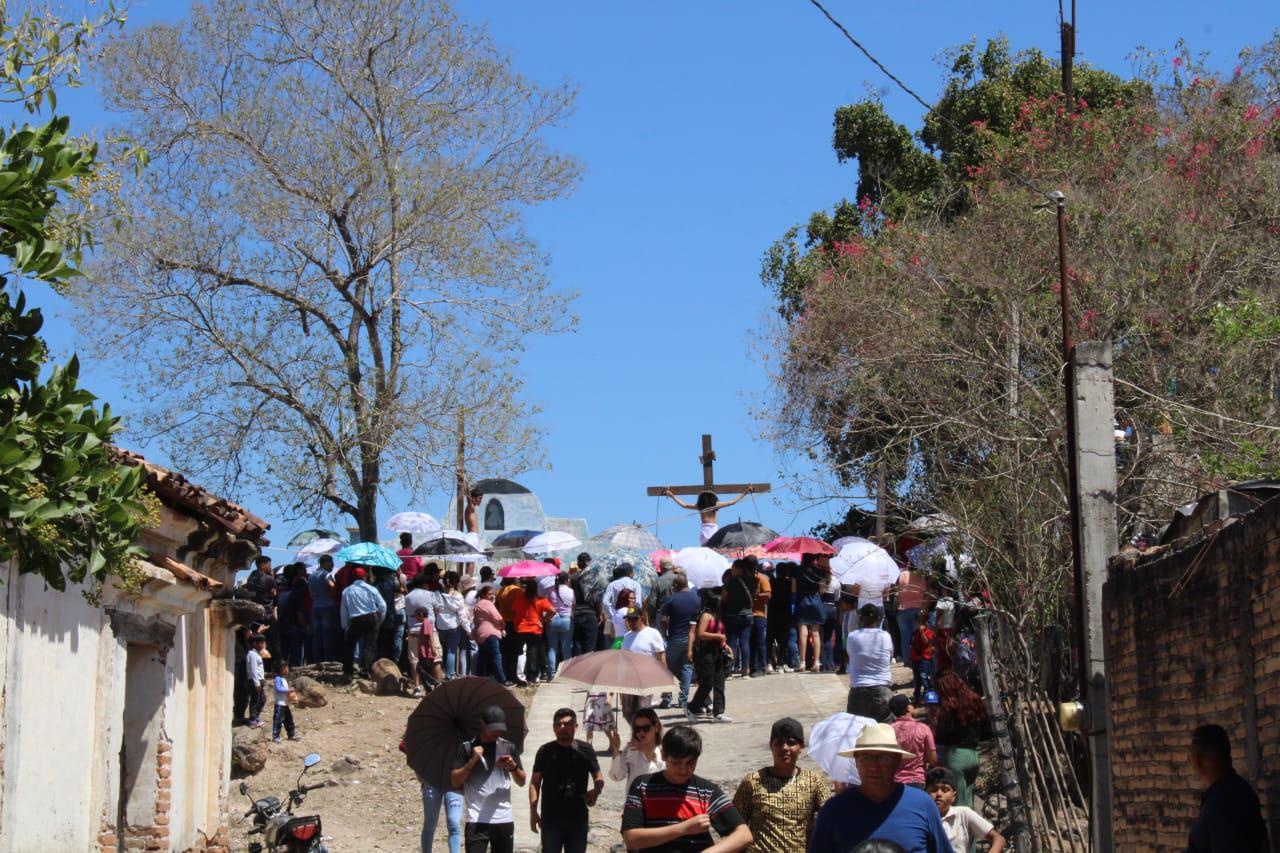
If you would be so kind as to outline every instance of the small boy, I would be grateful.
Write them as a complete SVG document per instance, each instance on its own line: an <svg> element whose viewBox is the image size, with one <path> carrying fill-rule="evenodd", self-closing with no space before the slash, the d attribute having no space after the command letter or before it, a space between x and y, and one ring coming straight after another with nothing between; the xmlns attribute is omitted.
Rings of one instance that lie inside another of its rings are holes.
<svg viewBox="0 0 1280 853"><path fill-rule="evenodd" d="M956 794L956 779L952 771L945 767L933 767L926 776L926 789L938 807L943 825L955 853L968 853L972 842L984 839L990 843L989 853L1000 853L1005 849L1006 841L990 822L971 808L954 805Z"/></svg>
<svg viewBox="0 0 1280 853"><path fill-rule="evenodd" d="M290 741L300 740L296 731L290 704L292 693L287 678L289 670L287 662L283 660L276 664L274 683L275 702L273 718L272 733L274 742L281 742L281 733L282 723Z"/></svg>
<svg viewBox="0 0 1280 853"><path fill-rule="evenodd" d="M265 703L265 670L262 657L266 647L266 641L264 636L260 634L254 634L249 638L250 648L246 655L246 667L250 693L249 704L249 721L248 725L252 728L259 728L263 726L260 715Z"/></svg>
<svg viewBox="0 0 1280 853"><path fill-rule="evenodd" d="M589 692L585 704L583 718L584 718L588 745L592 745L594 732L601 731L608 736L615 728L614 709L608 701L608 694L604 692Z"/></svg>
<svg viewBox="0 0 1280 853"><path fill-rule="evenodd" d="M911 641L909 654L913 672L914 689L913 704L919 705L924 692L932 690L934 671L934 633L928 625L928 614L922 610L917 617L917 625Z"/></svg>

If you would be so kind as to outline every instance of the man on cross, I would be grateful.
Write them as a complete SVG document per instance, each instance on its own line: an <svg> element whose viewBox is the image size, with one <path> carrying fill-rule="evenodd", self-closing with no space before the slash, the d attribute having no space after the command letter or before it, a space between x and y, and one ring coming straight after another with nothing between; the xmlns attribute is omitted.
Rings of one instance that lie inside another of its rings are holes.
<svg viewBox="0 0 1280 853"><path fill-rule="evenodd" d="M680 500L669 488L663 493L682 508L688 510L697 510L700 514L701 521L700 538L700 544L705 546L708 540L719 530L718 519L718 511L735 505L743 500L754 491L754 487L748 485L746 491L733 500L725 502L720 502L716 494L710 491L704 491L699 494L695 503L690 504Z"/></svg>

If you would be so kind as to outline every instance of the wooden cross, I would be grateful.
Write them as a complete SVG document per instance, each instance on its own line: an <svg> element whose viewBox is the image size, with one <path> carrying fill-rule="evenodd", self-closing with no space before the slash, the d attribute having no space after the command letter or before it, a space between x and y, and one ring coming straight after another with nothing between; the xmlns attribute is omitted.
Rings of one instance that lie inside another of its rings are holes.
<svg viewBox="0 0 1280 853"><path fill-rule="evenodd" d="M742 494L751 491L755 493L765 493L771 491L771 483L716 484L714 480L713 465L716 457L712 445L712 437L708 434L702 434L702 452L700 459L703 469L703 483L699 485L669 486L652 486L647 488L647 495L652 496L664 496L668 491L677 495L697 495L703 492L710 492L720 495Z"/></svg>

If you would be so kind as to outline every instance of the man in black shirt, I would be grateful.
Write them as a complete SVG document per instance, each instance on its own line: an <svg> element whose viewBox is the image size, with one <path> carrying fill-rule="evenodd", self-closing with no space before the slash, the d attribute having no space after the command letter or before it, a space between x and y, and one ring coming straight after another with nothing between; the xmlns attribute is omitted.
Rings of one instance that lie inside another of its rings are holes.
<svg viewBox="0 0 1280 853"><path fill-rule="evenodd" d="M271 557L260 556L255 559L255 570L248 576L243 585L248 599L264 607L265 613L262 622L261 633L266 637L271 656L278 657L283 654L283 645L277 628L276 607L278 592L277 583L273 570Z"/></svg>
<svg viewBox="0 0 1280 853"><path fill-rule="evenodd" d="M1198 815L1190 828L1187 853L1262 853L1268 849L1267 831L1261 815L1259 800L1253 788L1234 771L1229 738L1224 728L1217 725L1202 725L1195 730L1192 737L1191 760L1194 773L1205 786Z"/></svg>
<svg viewBox="0 0 1280 853"><path fill-rule="evenodd" d="M588 839L588 808L594 805L605 783L594 751L588 744L575 739L577 724L576 712L568 708L560 708L553 716L554 741L543 744L536 753L529 789L531 830L535 833L541 832L543 853L586 853ZM594 787L588 791L589 779ZM541 817L538 809L541 800Z"/></svg>

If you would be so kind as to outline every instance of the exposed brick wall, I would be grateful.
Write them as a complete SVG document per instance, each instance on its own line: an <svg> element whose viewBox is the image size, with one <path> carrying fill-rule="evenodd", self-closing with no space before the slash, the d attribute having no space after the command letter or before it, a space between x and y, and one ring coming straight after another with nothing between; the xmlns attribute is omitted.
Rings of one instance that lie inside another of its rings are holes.
<svg viewBox="0 0 1280 853"><path fill-rule="evenodd" d="M1236 769L1258 789L1274 838L1280 837L1280 498L1258 509L1159 552L1113 559L1104 593L1107 669L1110 705L1116 849L1121 851L1182 850L1198 806L1197 785L1189 767L1190 732L1199 724L1218 723L1231 734Z"/></svg>

